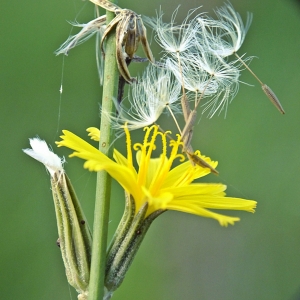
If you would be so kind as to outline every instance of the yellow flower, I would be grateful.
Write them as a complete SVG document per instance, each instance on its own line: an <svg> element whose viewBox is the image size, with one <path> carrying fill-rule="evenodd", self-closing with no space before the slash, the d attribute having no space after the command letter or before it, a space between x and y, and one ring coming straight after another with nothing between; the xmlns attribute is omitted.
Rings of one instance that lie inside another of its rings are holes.
<svg viewBox="0 0 300 300"><path fill-rule="evenodd" d="M58 147L63 146L76 150L69 157L76 156L86 160L84 164L84 168L94 171L106 170L127 192L131 194L135 202L137 213L144 203L148 202L148 208L146 216L158 210L175 210L216 219L222 226L226 226L240 220L238 217L233 217L222 215L211 211L208 209L241 210L253 212L256 205L256 201L225 197L226 186L222 184L210 183L191 183L196 179L204 176L210 173L210 169L197 165L193 165L188 161L184 162L185 158L178 151L182 144L180 135L177 135L177 140L172 140L168 146L166 135L171 132L165 133L159 132L157 126L148 127L144 128L145 134L143 144L137 143L132 146L130 134L125 125L125 130L127 150L127 158L115 149L113 155L114 161L107 157L97 149L74 134L66 130L63 131L62 141L57 142ZM158 137L160 137L162 146L162 152L159 158L151 158L153 150L155 150ZM213 161L208 157L202 156L198 150L195 154L199 156L215 169L217 162ZM100 133L98 129L94 128L89 128L90 136L95 140L99 139ZM132 150L136 151L136 157L138 168L133 167ZM179 165L174 166L174 159L179 159ZM169 147L170 151L169 156L167 156L167 151Z"/></svg>

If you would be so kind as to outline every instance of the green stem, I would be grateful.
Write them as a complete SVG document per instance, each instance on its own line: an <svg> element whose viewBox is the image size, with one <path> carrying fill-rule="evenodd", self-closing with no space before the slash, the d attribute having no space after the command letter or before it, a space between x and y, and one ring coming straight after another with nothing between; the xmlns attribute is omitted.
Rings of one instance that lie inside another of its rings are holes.
<svg viewBox="0 0 300 300"><path fill-rule="evenodd" d="M110 176L106 172L102 171L97 174L96 196L94 216L93 239L92 253L91 268L88 300L102 300L104 297L104 284L106 259L107 237L109 213L111 182ZM102 104L102 110L109 114L113 112L114 107L112 99L117 97L118 77L119 75L117 67L116 58L115 34L114 32L108 35L106 42L104 77ZM100 127L101 135L99 145L99 150L110 157L112 157L113 147L110 147L113 135L110 120L102 114ZM106 14L108 23L115 17L114 13L107 11Z"/></svg>

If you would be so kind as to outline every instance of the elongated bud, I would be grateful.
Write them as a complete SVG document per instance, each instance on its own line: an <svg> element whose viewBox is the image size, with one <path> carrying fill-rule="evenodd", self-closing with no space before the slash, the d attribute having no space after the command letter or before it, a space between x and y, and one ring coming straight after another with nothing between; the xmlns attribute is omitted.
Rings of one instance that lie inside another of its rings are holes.
<svg viewBox="0 0 300 300"><path fill-rule="evenodd" d="M62 161L57 155L50 151L45 141L36 138L29 141L33 149L25 149L22 151L44 164L51 176L51 184L57 222L58 232L59 237L57 243L61 251L66 273L67 279L70 285L74 287L79 294L77 299L86 300L89 281L89 277L91 258L92 239L88 224L70 181L64 171L62 165Z"/></svg>
<svg viewBox="0 0 300 300"><path fill-rule="evenodd" d="M135 213L135 204L133 199L125 190L125 209L122 218L119 223L118 227L110 243L109 247L107 251L106 270L107 273L121 245L129 230L133 220Z"/></svg>
<svg viewBox="0 0 300 300"><path fill-rule="evenodd" d="M107 270L106 274L105 283L106 288L110 291L114 291L119 287L123 280L126 272L133 258L133 253L137 251L140 243L135 243L142 238L146 232L145 230L141 231L141 226L144 220L144 219L148 206L147 202L135 216L127 233L123 238L123 241L119 247L118 251L115 253L113 258L108 260L111 264L107 266Z"/></svg>
<svg viewBox="0 0 300 300"><path fill-rule="evenodd" d="M126 230L125 234L122 238L122 242L118 246L117 251L111 253L107 260L105 283L106 288L107 292L105 299L110 299L113 293L121 284L144 238L153 220L165 210L159 210L153 213L145 218L148 206L148 203L145 203L136 214L131 222L130 227Z"/></svg>
<svg viewBox="0 0 300 300"><path fill-rule="evenodd" d="M279 100L273 91L265 84L263 84L262 87L262 89L267 96L270 100L275 106L279 111L280 113L285 114L285 112Z"/></svg>
<svg viewBox="0 0 300 300"><path fill-rule="evenodd" d="M75 288L80 295L80 299L86 299L82 296L87 295L91 257L91 241L92 241L89 229L81 208L72 188L69 180L65 173L56 172L51 179L52 193L55 207L58 231L60 248L65 267L66 274L69 284Z"/></svg>

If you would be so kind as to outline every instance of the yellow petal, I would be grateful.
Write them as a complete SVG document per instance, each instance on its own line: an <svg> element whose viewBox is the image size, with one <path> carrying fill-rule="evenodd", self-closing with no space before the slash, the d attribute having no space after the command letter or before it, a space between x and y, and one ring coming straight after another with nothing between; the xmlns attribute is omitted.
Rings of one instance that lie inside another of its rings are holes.
<svg viewBox="0 0 300 300"><path fill-rule="evenodd" d="M226 189L226 185L215 183L196 183L186 186L181 186L166 188L162 190L165 191L170 191L174 194L174 198L178 199L181 198L189 198L192 196L196 196L206 195L210 196L215 195L224 195L224 193L223 193Z"/></svg>
<svg viewBox="0 0 300 300"><path fill-rule="evenodd" d="M64 135L61 136L62 140L63 141L56 142L57 146L59 147L63 146L67 147L76 151L83 151L90 152L96 154L100 151L88 143L71 132L66 130L63 130ZM100 152L106 159L108 159L105 155Z"/></svg>
<svg viewBox="0 0 300 300"><path fill-rule="evenodd" d="M188 185L194 180L209 174L211 172L210 169L201 167L197 165L193 166L190 161L185 161L187 162L182 163L171 170L170 171L162 187L163 188L180 185ZM209 158L205 157L205 161L211 166L215 169L218 163L210 160Z"/></svg>
<svg viewBox="0 0 300 300"><path fill-rule="evenodd" d="M98 128L92 127L90 127L85 131L89 132L88 137L89 135L91 139L96 141L100 141L100 130Z"/></svg>
<svg viewBox="0 0 300 300"><path fill-rule="evenodd" d="M91 171L97 171L104 170L109 173L111 177L115 179L124 189L125 190L132 195L134 199L139 199L143 198L143 194L141 188L142 187L137 186L136 181L136 174L133 173L130 169L126 167L113 162L109 163L101 163L98 161L91 160L87 160L83 166Z"/></svg>
<svg viewBox="0 0 300 300"><path fill-rule="evenodd" d="M219 223L222 226L228 227L228 224L234 225L235 222L240 220L240 218L227 216L212 212L204 208L193 205L187 205L187 203L186 202L183 206L174 204L168 204L168 209L176 210L179 211L193 214L204 217L216 219Z"/></svg>

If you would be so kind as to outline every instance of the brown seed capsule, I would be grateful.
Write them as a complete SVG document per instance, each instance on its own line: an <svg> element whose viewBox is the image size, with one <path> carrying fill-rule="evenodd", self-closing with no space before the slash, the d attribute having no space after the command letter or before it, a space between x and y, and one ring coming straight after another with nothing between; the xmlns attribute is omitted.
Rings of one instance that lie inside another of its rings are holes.
<svg viewBox="0 0 300 300"><path fill-rule="evenodd" d="M262 89L267 96L270 100L280 112L280 113L285 114L285 112L279 100L273 91L265 84L263 84L262 87Z"/></svg>

